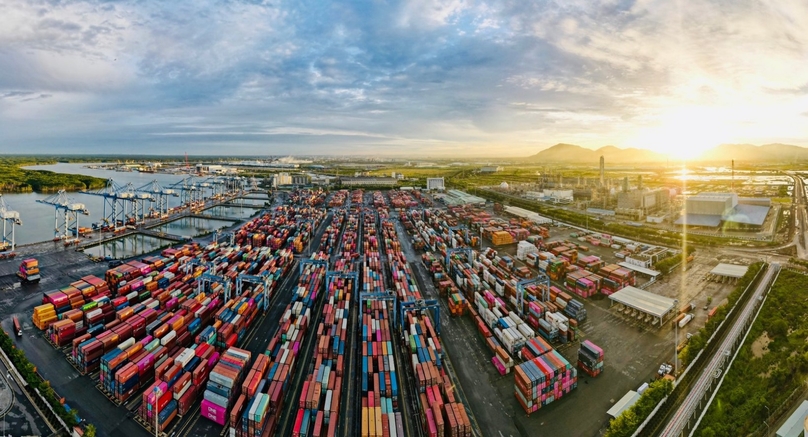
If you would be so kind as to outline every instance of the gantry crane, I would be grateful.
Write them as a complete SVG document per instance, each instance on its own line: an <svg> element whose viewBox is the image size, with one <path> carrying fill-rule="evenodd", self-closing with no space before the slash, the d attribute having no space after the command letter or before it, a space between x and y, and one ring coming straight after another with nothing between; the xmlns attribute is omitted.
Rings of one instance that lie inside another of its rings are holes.
<svg viewBox="0 0 808 437"><path fill-rule="evenodd" d="M137 191L137 190L131 182L122 187L122 195L129 200L130 204L129 212L125 213L126 219L126 224L135 224L135 225L144 223L147 215L147 203L153 202L154 200L151 194Z"/></svg>
<svg viewBox="0 0 808 437"><path fill-rule="evenodd" d="M167 214L168 210L168 197L179 197L178 191L168 188L164 188L159 184L157 180L154 180L149 183L141 187L135 189L136 192L151 194L153 200L157 205L156 213L160 218L164 218ZM154 212L154 207L150 209Z"/></svg>
<svg viewBox="0 0 808 437"><path fill-rule="evenodd" d="M125 227L127 219L127 207L132 203L133 193L128 192L125 188L119 185L112 179L108 179L105 187L98 190L84 190L80 193L104 197L103 217L101 222L97 224L93 224L93 228L109 229L114 232Z"/></svg>
<svg viewBox="0 0 808 437"><path fill-rule="evenodd" d="M19 212L11 210L0 193L0 218L3 222L3 226L2 239L0 239L0 251L5 250L15 251L15 226L21 226L22 222L20 218Z"/></svg>
<svg viewBox="0 0 808 437"><path fill-rule="evenodd" d="M170 186L168 188L180 191L180 200L183 206L188 205L189 207L195 202L202 199L204 192L197 185L195 178L193 176L189 176Z"/></svg>
<svg viewBox="0 0 808 437"><path fill-rule="evenodd" d="M54 241L62 239L67 240L71 234L77 238L79 235L79 214L90 215L84 204L75 202L68 197L65 190L61 190L57 193L44 199L37 200L36 202L55 206L55 218Z"/></svg>

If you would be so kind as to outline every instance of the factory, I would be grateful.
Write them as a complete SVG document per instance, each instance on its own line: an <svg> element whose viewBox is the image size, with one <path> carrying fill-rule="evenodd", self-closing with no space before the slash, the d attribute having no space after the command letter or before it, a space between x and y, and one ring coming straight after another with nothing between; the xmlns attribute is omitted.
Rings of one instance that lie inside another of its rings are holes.
<svg viewBox="0 0 808 437"><path fill-rule="evenodd" d="M426 190L437 190L441 191L445 189L445 182L443 176L438 178L427 178L426 183Z"/></svg>
<svg viewBox="0 0 808 437"><path fill-rule="evenodd" d="M448 206L477 205L484 205L486 201L482 198L477 196L471 195L462 191L452 189L447 191L446 194L436 195L435 198L441 201Z"/></svg>
<svg viewBox="0 0 808 437"><path fill-rule="evenodd" d="M767 198L740 198L734 193L702 193L685 198L685 211L674 224L681 225L715 228L720 227L730 227L748 230L760 230L771 208L771 200Z"/></svg>

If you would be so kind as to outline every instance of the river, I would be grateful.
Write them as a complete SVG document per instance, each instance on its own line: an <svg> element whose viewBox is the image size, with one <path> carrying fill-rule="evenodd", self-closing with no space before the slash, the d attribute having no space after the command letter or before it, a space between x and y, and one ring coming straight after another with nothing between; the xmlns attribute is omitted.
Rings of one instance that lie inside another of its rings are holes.
<svg viewBox="0 0 808 437"><path fill-rule="evenodd" d="M50 196L52 194L29 193L3 193L3 197L11 210L19 212L23 225L16 227L16 243L19 245L51 240L54 236L55 207L37 202ZM51 165L43 165L24 167L31 170L45 170L61 173L87 175L105 179L112 179L119 185L133 184L136 189L155 180L165 188L182 180L187 175L176 175L160 173L122 172L111 170L86 168L87 163L59 163ZM99 222L104 216L104 201L102 197L85 194L78 192L73 192L68 195L75 202L84 204L89 211L89 215L79 215L79 226L90 227L92 223ZM180 201L179 197L169 197L169 207L179 206ZM249 209L250 215L256 211Z"/></svg>

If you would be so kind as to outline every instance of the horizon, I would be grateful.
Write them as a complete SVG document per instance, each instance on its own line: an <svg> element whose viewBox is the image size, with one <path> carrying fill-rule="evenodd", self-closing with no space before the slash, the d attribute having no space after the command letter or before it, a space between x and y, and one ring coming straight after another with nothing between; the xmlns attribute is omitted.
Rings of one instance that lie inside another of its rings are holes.
<svg viewBox="0 0 808 437"><path fill-rule="evenodd" d="M386 4L348 2L274 4L177 2L169 4L127 1L111 4L82 0L43 5L21 2L0 7L0 63L0 146L4 152L106 154L133 148L144 154L164 154L166 149L203 154L257 155L268 154L403 156L401 152L438 158L456 155L507 159L532 155L561 142L595 150L609 144L666 153L678 159L694 158L699 150L721 144L778 143L808 146L806 84L798 74L808 37L787 17L808 15L808 5L759 6L751 1L691 5L655 4L642 1L569 4L518 4L432 0Z"/></svg>

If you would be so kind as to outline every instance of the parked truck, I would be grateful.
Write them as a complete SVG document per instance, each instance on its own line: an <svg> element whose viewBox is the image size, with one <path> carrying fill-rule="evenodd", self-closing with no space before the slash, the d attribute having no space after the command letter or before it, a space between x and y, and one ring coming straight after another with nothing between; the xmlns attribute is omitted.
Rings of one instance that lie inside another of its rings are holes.
<svg viewBox="0 0 808 437"><path fill-rule="evenodd" d="M41 278L37 260L34 258L29 258L22 261L19 268L17 275L23 283L32 282L38 282Z"/></svg>

